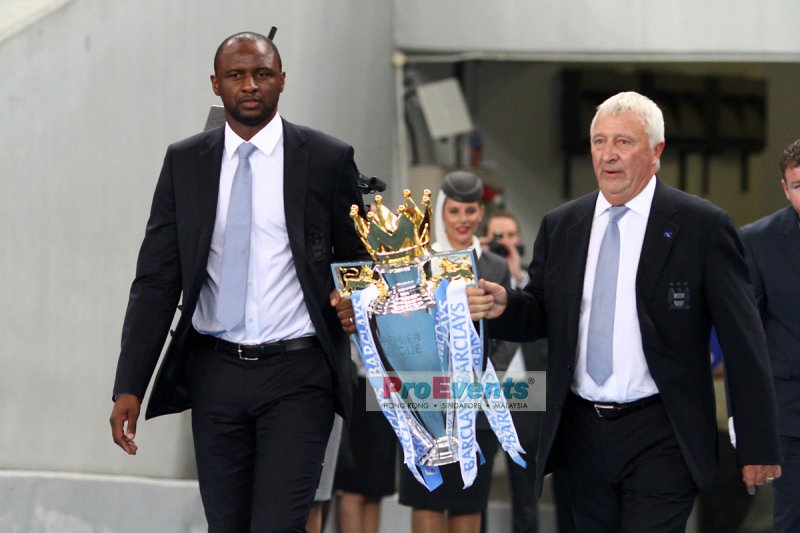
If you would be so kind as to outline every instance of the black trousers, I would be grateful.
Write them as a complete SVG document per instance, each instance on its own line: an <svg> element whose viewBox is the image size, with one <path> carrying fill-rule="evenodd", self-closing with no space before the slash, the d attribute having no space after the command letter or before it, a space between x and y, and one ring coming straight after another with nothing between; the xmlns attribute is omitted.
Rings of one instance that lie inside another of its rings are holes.
<svg viewBox="0 0 800 533"><path fill-rule="evenodd" d="M247 361L200 346L193 349L187 368L192 406L192 424L200 490L210 533L303 532L321 472L324 454L334 415L332 373L322 350L318 348L296 351L256 361Z"/></svg>
<svg viewBox="0 0 800 533"><path fill-rule="evenodd" d="M664 406L660 401L614 420L600 419L593 407L571 395L566 406L563 423L567 475L569 482L570 501L577 531L584 533L607 532L651 533L684 531L698 491L684 460Z"/></svg>
<svg viewBox="0 0 800 533"><path fill-rule="evenodd" d="M539 533L538 497L534 489L536 478L536 461L542 416L542 412L534 412L518 411L511 414L522 446L526 453L527 468L522 468L511 460L510 456L501 450L500 453L506 456L507 471L511 487L512 507L512 533Z"/></svg>
<svg viewBox="0 0 800 533"><path fill-rule="evenodd" d="M784 461L782 468L782 476L774 481L774 533L786 533L800 531L800 482L800 438L780 435L781 450Z"/></svg>
<svg viewBox="0 0 800 533"><path fill-rule="evenodd" d="M742 480L741 468L738 467L736 452L731 444L729 432L725 431L720 433L718 441L719 457L719 467L716 473L712 486L700 494L697 502L698 516L698 530L704 533L730 533L739 531L755 501L751 496L747 494L746 487Z"/></svg>

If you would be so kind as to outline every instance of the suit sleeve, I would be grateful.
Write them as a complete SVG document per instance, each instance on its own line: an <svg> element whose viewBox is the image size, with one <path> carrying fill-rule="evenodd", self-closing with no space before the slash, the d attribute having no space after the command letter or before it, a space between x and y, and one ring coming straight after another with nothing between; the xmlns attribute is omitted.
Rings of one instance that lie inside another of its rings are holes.
<svg viewBox="0 0 800 533"><path fill-rule="evenodd" d="M357 186L358 180L358 171L353 157L354 153L353 148L348 146L340 162L335 191L333 196L332 219L332 227L333 253L334 261L367 260L369 256L355 230L353 221L349 215L352 204L357 206L360 216L365 217L365 210L362 198Z"/></svg>
<svg viewBox="0 0 800 533"><path fill-rule="evenodd" d="M509 299L507 308L501 316L494 320L489 320L489 334L493 338L517 342L531 341L547 336L547 320L544 301L544 274L548 251L548 231L547 216L542 221L533 249L533 257L528 269L530 281L523 290L507 289Z"/></svg>
<svg viewBox="0 0 800 533"><path fill-rule="evenodd" d="M757 309L741 242L730 217L722 212L718 217L710 238L705 274L708 302L724 355L729 394L737 441L737 453L739 465L780 464L776 415L776 402L764 332Z"/></svg>
<svg viewBox="0 0 800 533"><path fill-rule="evenodd" d="M756 262L751 240L755 236L747 229L741 231L741 237L744 248L745 258L748 268L752 285L754 290L756 301L759 311L763 314L766 307L766 296L763 278Z"/></svg>
<svg viewBox="0 0 800 533"><path fill-rule="evenodd" d="M496 370L506 370L510 364L520 344L499 340L492 340L486 349L485 353L488 353ZM499 283L509 290L511 283L511 276L509 268L505 260L498 258L498 276L492 276L497 279L489 279L488 275L486 279Z"/></svg>
<svg viewBox="0 0 800 533"><path fill-rule="evenodd" d="M150 215L138 258L135 278L132 284L122 331L121 350L118 361L113 397L121 393L131 393L142 399L159 357L168 331L174 317L181 290L181 277L176 226L176 211L171 168L171 155L168 149L154 194Z"/></svg>

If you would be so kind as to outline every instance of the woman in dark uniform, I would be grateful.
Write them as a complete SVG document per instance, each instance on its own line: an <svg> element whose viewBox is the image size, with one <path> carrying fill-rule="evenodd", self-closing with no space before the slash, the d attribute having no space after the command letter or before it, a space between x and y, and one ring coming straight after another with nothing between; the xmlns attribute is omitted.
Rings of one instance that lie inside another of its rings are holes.
<svg viewBox="0 0 800 533"><path fill-rule="evenodd" d="M477 441L486 460L485 464L479 466L477 477L469 488L464 490L458 463L449 464L441 468L443 484L431 492L414 478L407 468L401 467L399 489L399 503L412 507L412 533L479 533L481 528L481 514L487 505L491 479L493 460L498 447L497 439L491 430L483 413L479 413L477 419ZM455 171L444 177L438 196L434 212L435 241L431 247L438 252L474 248L478 256L478 269L481 277L508 286L510 282L510 274L506 260L490 251L482 251L476 234L485 212L482 202L483 183L479 177L467 171Z"/></svg>

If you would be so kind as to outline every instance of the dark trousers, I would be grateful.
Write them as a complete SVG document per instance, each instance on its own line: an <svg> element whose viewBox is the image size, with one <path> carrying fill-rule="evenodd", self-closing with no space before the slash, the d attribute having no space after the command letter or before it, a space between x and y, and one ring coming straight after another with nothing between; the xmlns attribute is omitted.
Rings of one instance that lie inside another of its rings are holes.
<svg viewBox="0 0 800 533"><path fill-rule="evenodd" d="M569 482L566 470L562 469L557 469L551 475L551 481L556 514L557 533L576 533L576 529L570 501L569 488Z"/></svg>
<svg viewBox="0 0 800 533"><path fill-rule="evenodd" d="M794 533L800 531L800 438L781 435L780 439L781 449L784 461L781 477L775 480L773 485L774 503L774 533Z"/></svg>
<svg viewBox="0 0 800 533"><path fill-rule="evenodd" d="M614 420L601 419L591 405L571 395L567 403L563 428L570 497L576 529L583 533L610 532L684 532L697 493L697 489L683 458L663 404L658 402Z"/></svg>
<svg viewBox="0 0 800 533"><path fill-rule="evenodd" d="M333 422L332 374L324 354L319 348L300 350L257 361L246 361L202 347L193 349L187 369L192 405L192 424L200 490L210 533L303 532L320 475L327 441Z"/></svg>
<svg viewBox="0 0 800 533"><path fill-rule="evenodd" d="M730 435L726 430L719 434L719 467L716 473L712 486L700 494L697 504L698 512L698 529L703 533L729 533L739 531L753 505L753 497L747 494L746 487L742 480L741 468L738 467L736 452L730 441Z"/></svg>
<svg viewBox="0 0 800 533"><path fill-rule="evenodd" d="M538 412L517 411L512 413L513 420L522 446L526 452L527 468L523 468L512 461L509 455L501 451L505 455L509 480L511 488L512 506L512 533L539 533L538 497L534 489L536 477L536 460L542 413Z"/></svg>

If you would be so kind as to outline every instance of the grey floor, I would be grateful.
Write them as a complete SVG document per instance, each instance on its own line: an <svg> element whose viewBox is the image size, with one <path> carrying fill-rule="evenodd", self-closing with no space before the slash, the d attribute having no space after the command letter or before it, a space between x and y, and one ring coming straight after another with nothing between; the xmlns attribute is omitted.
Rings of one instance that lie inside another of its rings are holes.
<svg viewBox="0 0 800 533"><path fill-rule="evenodd" d="M487 521L487 533L511 533L511 510L509 486L505 468L505 460L495 460ZM411 532L410 513L410 508L399 504L396 495L383 500L381 511L381 533L407 533ZM542 496L539 501L540 533L557 533L555 509L549 489L549 483L546 483ZM324 533L335 533L335 528L333 524L335 517L331 516L326 525ZM686 533L698 533L691 524Z"/></svg>
<svg viewBox="0 0 800 533"><path fill-rule="evenodd" d="M206 527L196 481L167 480L135 477L88 475L53 472L14 471L0 468L0 533L204 533ZM490 499L487 532L492 533L511 533L511 512L503 461L497 461ZM771 531L771 491L766 487L758 492L738 533L767 533ZM385 499L382 508L381 533L408 533L410 529L410 508L398 505L396 497ZM541 533L556 533L555 510L549 494L546 490L539 502ZM699 530L693 516L687 529L688 533L706 533ZM334 533L335 516L330 516L324 533Z"/></svg>

